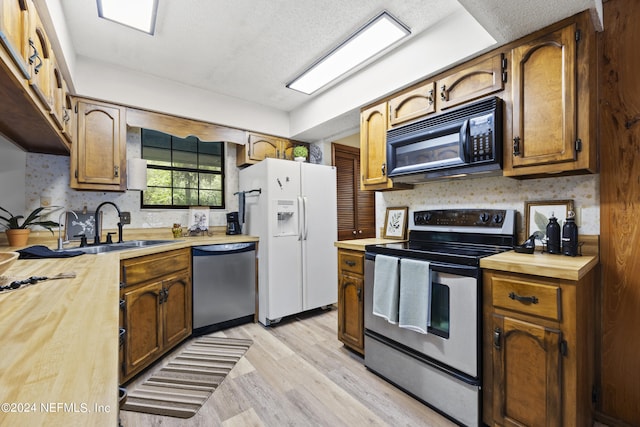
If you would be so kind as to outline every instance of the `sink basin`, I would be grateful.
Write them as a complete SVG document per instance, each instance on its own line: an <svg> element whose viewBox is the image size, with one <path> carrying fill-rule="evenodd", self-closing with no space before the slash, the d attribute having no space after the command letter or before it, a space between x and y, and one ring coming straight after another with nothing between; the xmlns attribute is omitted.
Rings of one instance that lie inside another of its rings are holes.
<svg viewBox="0 0 640 427"><path fill-rule="evenodd" d="M61 252L80 251L89 254L97 254L116 251L153 246L178 242L181 240L132 240L119 243L106 243L92 246L69 248L62 249Z"/></svg>

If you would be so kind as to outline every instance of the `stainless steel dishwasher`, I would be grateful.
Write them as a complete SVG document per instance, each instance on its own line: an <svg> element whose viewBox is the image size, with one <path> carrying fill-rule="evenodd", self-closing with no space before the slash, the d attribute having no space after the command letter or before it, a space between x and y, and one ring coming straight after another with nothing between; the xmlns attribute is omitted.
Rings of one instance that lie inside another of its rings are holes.
<svg viewBox="0 0 640 427"><path fill-rule="evenodd" d="M192 247L193 287L193 335L200 335L243 323L251 322L254 318L256 305L256 243L249 243L219 244Z"/></svg>

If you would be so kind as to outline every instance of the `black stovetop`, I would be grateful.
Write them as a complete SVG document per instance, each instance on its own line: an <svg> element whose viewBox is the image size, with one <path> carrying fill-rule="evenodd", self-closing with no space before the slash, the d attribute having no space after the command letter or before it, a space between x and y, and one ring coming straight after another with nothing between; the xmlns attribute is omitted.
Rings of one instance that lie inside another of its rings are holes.
<svg viewBox="0 0 640 427"><path fill-rule="evenodd" d="M487 217L489 226L485 226L482 220L477 219L485 217L484 211L476 210L441 210L414 212L414 228L410 232L408 242L373 245L368 245L365 249L367 253L413 258L431 261L471 266L479 266L481 258L513 249L516 239L513 213L504 211L491 211ZM504 213L510 218L509 225L501 228L501 223L491 225L491 218L495 218L496 212Z"/></svg>

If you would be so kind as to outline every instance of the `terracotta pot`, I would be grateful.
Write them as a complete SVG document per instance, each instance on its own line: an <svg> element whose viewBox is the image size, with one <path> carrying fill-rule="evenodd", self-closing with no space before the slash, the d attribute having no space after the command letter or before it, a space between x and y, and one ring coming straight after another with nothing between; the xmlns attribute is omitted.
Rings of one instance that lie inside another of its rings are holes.
<svg viewBox="0 0 640 427"><path fill-rule="evenodd" d="M6 233L9 246L18 247L25 246L27 243L31 229L8 229L4 232Z"/></svg>

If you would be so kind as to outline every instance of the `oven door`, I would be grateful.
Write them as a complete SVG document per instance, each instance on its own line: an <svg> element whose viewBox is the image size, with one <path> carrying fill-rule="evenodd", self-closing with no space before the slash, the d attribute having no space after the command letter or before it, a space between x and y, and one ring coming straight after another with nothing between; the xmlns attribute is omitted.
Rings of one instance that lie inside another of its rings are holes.
<svg viewBox="0 0 640 427"><path fill-rule="evenodd" d="M456 371L475 379L479 378L479 313L479 269L474 267L435 263L430 264L432 285L431 300L431 322L426 335L399 327L388 322L383 318L373 315L373 283L375 263L373 254L367 253L365 264L365 276L364 325L366 330L371 331L379 336L408 348L420 354L445 369L452 368Z"/></svg>

